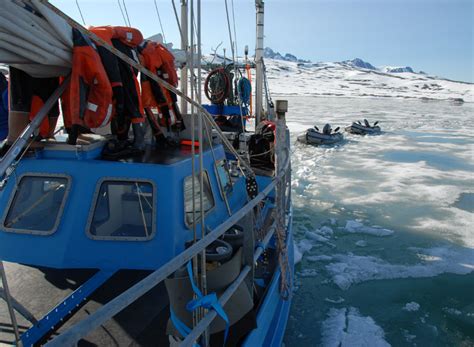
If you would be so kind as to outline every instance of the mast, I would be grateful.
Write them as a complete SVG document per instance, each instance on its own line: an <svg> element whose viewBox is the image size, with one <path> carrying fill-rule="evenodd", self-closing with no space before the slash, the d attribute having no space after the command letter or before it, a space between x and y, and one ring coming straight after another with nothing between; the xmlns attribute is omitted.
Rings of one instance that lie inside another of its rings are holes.
<svg viewBox="0 0 474 347"><path fill-rule="evenodd" d="M256 114L255 127L259 124L262 118L263 104L263 63L264 37L264 0L255 0L256 10L256 48L255 52L256 72L256 89L255 93L256 97L256 103L255 110Z"/></svg>
<svg viewBox="0 0 474 347"><path fill-rule="evenodd" d="M186 64L189 64L188 47L188 12L187 8L188 0L181 0L181 49L185 52L186 56ZM186 95L188 90L188 67L183 67L180 74L181 88L181 92ZM181 97L181 103L180 107L183 114L187 114L188 106L188 102Z"/></svg>

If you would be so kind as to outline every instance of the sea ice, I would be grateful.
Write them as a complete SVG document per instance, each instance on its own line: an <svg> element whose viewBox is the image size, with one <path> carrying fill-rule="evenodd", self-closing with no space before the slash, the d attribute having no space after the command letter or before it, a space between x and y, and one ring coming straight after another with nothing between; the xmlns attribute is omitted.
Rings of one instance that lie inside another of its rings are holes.
<svg viewBox="0 0 474 347"><path fill-rule="evenodd" d="M323 255L320 255L316 256L308 256L306 259L309 261L314 262L325 261L329 261L333 259L331 256Z"/></svg>
<svg viewBox="0 0 474 347"><path fill-rule="evenodd" d="M333 229L327 226L323 226L316 232L323 235L327 237L333 235Z"/></svg>
<svg viewBox="0 0 474 347"><path fill-rule="evenodd" d="M414 302L408 302L403 308L403 310L411 312L414 311L418 311L420 307L420 305L418 303Z"/></svg>
<svg viewBox="0 0 474 347"><path fill-rule="evenodd" d="M367 242L364 240L357 240L359 241L355 242L355 245L359 247L365 247L367 246Z"/></svg>
<svg viewBox="0 0 474 347"><path fill-rule="evenodd" d="M295 265L301 261L302 259L303 255L299 250L296 244L294 243L293 242L294 252L294 263Z"/></svg>
<svg viewBox="0 0 474 347"><path fill-rule="evenodd" d="M386 229L376 226L366 226L362 223L356 220L350 220L346 222L346 225L344 229L346 232L353 233L362 233L377 236L388 236L394 233L393 232L392 230Z"/></svg>
<svg viewBox="0 0 474 347"><path fill-rule="evenodd" d="M383 329L375 323L375 321L370 317L361 316L358 310L353 307L349 308L343 308L339 309L333 308L329 309L328 317L322 324L322 345L329 347L364 347L368 346L379 347L391 346L385 339L385 335Z"/></svg>
<svg viewBox="0 0 474 347"><path fill-rule="evenodd" d="M346 290L353 284L371 280L406 278L414 278L433 277L443 273L466 274L474 271L474 253L471 249L465 248L443 247L437 247L429 249L422 249L416 248L417 252L421 252L425 257L422 257L422 262L414 265L391 264L379 258L371 256L361 256L350 254L339 254L333 255L334 262L326 265L326 269L331 276L334 283L343 290Z"/></svg>
<svg viewBox="0 0 474 347"><path fill-rule="evenodd" d="M327 298L323 299L327 302L337 304L341 303L345 301L343 298L339 297L337 299L333 299Z"/></svg>

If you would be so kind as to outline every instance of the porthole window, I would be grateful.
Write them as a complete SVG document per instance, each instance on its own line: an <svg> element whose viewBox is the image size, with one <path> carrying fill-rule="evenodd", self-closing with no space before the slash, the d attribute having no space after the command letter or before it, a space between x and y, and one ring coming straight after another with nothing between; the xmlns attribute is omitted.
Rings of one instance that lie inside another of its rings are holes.
<svg viewBox="0 0 474 347"><path fill-rule="evenodd" d="M105 180L100 183L95 195L95 200L90 218L88 230L88 234L92 239L111 240L129 240L133 241L148 240L154 236L155 214L155 195L153 183L148 182L120 180Z"/></svg>
<svg viewBox="0 0 474 347"><path fill-rule="evenodd" d="M3 222L3 227L8 231L18 232L42 235L49 235L55 232L59 223L67 196L69 185L69 178L65 176L47 176L25 175L20 180Z"/></svg>
<svg viewBox="0 0 474 347"><path fill-rule="evenodd" d="M188 226L193 226L193 181L192 176L187 176L184 181L184 189L185 211L185 219ZM208 213L214 206L214 200L210 183L209 177L207 172L204 172L203 179L203 208L205 213ZM199 222L201 213L200 208L200 198L201 194L200 187L199 174L196 174L194 181L194 198L195 216L196 222Z"/></svg>

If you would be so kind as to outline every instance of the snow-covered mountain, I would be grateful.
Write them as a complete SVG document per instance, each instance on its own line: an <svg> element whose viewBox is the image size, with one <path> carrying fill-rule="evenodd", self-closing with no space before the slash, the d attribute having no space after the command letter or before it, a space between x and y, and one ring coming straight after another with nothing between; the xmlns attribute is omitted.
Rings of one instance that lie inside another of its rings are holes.
<svg viewBox="0 0 474 347"><path fill-rule="evenodd" d="M308 60L299 59L294 55L289 53L285 53L285 55L283 55L278 52L276 52L272 49L268 47L267 46L264 50L264 58L267 59L271 59L287 61L294 62L306 63L310 63L310 61Z"/></svg>
<svg viewBox="0 0 474 347"><path fill-rule="evenodd" d="M363 97L390 97L410 99L418 98L426 100L433 99L437 100L462 99L467 102L474 102L474 84L454 81L420 72L416 73L409 67L387 67L379 69L361 59L339 62L328 62L310 63L294 62L277 59L266 59L266 65L270 87L272 94L283 95L328 96Z"/></svg>

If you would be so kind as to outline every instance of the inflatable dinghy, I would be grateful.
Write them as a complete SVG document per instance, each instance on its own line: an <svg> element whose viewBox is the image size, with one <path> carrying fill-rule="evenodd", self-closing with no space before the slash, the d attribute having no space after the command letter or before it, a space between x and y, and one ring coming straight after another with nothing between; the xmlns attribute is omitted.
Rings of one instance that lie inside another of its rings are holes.
<svg viewBox="0 0 474 347"><path fill-rule="evenodd" d="M352 123L352 125L348 127L345 128L346 131L350 133L359 135L374 134L380 134L381 130L381 129L378 125L377 126L378 122L377 120L372 127L369 122L365 119L364 118L364 123L363 125L360 121Z"/></svg>
<svg viewBox="0 0 474 347"><path fill-rule="evenodd" d="M297 140L302 143L316 145L329 145L337 143L343 140L343 134L338 132L339 127L336 128L333 133L329 124L325 124L322 132L320 132L316 125L315 127L309 129L304 133L298 136Z"/></svg>

